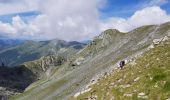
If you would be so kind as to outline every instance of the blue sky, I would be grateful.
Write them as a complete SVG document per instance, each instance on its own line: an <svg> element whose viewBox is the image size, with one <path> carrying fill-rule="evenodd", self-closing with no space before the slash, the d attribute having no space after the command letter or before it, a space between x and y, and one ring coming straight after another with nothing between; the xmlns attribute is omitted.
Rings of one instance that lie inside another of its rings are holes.
<svg viewBox="0 0 170 100"><path fill-rule="evenodd" d="M136 11L148 6L159 6L163 9L167 11L169 14L170 12L170 4L169 0L163 0L161 1L165 1L165 2L158 4L160 3L157 3L162 0L156 0L155 1L155 3L151 4L150 4L152 0L108 0L108 2L104 8L102 9L100 9L101 15L102 18L106 18L115 16L116 17L120 17L127 18L133 15Z"/></svg>
<svg viewBox="0 0 170 100"><path fill-rule="evenodd" d="M170 15L170 1L168 0L169 1L165 4L161 6L164 10L166 10Z"/></svg>
<svg viewBox="0 0 170 100"><path fill-rule="evenodd" d="M23 20L27 22L28 21L31 19L35 18L35 17L41 13L34 11L30 11L28 12L23 12L10 14L2 15L0 15L0 21L4 22L5 23L11 23L12 22L12 18L15 16L20 16Z"/></svg>
<svg viewBox="0 0 170 100"><path fill-rule="evenodd" d="M135 11L136 11L145 7L146 7L148 3L148 7L149 6L157 5L159 6L166 11L167 11L168 15L170 12L170 4L169 0L165 0L166 1L165 3L157 4L157 2L154 3L156 4L149 5L149 3L153 0L107 0L107 4L103 7L100 9L99 9L101 21L102 19L106 19L115 16L113 17L118 17L127 18L133 15ZM8 14L2 15L0 15L0 21L10 23L12 21L12 17L17 16L17 15L21 17L24 21L28 21L33 18L34 18L41 13L37 11L29 11L27 12L21 12ZM9 1L7 0L4 2L6 3ZM157 1L162 1L160 0L154 0ZM163 0L161 0L163 1L165 1Z"/></svg>
<svg viewBox="0 0 170 100"><path fill-rule="evenodd" d="M43 0L45 1L39 0L0 0L0 36L6 36L14 38L47 39L59 38L66 40L85 40L90 39L99 34L103 31L110 28L114 29L118 29L119 31L126 32L130 31L136 28L144 25L159 24L164 23L170 20L170 0Z"/></svg>
<svg viewBox="0 0 170 100"><path fill-rule="evenodd" d="M132 0L134 1L130 0L132 1L128 0L108 0L107 6L106 6L102 9L99 10L102 12L102 17L107 17L105 18L113 16L120 17L128 17L132 15L135 11L136 10L135 8L136 4L138 4L141 2L138 0Z"/></svg>

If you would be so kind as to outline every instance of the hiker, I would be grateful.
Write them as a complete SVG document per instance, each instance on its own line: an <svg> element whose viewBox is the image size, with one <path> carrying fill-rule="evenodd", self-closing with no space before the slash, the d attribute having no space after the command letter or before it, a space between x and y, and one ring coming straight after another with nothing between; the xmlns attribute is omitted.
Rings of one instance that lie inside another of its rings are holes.
<svg viewBox="0 0 170 100"><path fill-rule="evenodd" d="M125 61L123 60L124 61L120 61L119 66L120 64L120 67L122 70L125 65Z"/></svg>
<svg viewBox="0 0 170 100"><path fill-rule="evenodd" d="M0 66L5 67L5 65L2 61L2 65Z"/></svg>

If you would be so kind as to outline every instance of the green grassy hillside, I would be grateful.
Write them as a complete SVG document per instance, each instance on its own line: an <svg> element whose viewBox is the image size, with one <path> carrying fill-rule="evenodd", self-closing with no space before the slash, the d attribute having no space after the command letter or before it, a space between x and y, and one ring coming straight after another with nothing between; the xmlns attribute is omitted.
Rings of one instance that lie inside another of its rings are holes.
<svg viewBox="0 0 170 100"><path fill-rule="evenodd" d="M170 96L170 40L156 46L155 48L148 51L141 57L138 58L135 62L131 62L126 65L123 70L118 69L114 71L111 75L106 76L100 80L95 84L89 87L90 91L87 92L80 95L76 98L73 99L78 100L84 100L87 98L97 98L94 100L167 100Z"/></svg>
<svg viewBox="0 0 170 100"><path fill-rule="evenodd" d="M11 97L11 99L18 100L68 100L69 98L82 90L86 89L87 86L95 81L97 81L99 77L102 77L105 73L109 73L110 71L116 67L117 63L121 60L128 59L132 59L136 57L138 55L142 54L148 50L156 40L157 43L159 40L166 39L166 37L170 35L170 23L164 23L166 24L158 25L153 25L145 26L141 27L129 32L125 33L119 32L118 30L112 29L107 30L103 32L99 36L95 37L93 41L83 49L77 53L64 63L61 66L53 68L48 76L44 78L42 78L36 82L30 85L22 94ZM127 68L127 69L132 67L126 67L121 73L120 71L120 75L124 74L129 71L122 72ZM127 88L130 85L131 81L128 81L126 84L130 84L126 86ZM30 67L35 69L37 65ZM118 78L117 81L122 77L117 75ZM105 100L105 98L103 99L101 100ZM117 92L118 94L121 93ZM121 86L124 87L124 85ZM104 91L103 88L102 91ZM117 73L119 72L114 72ZM134 76L136 75L131 75ZM98 95L101 96L103 95Z"/></svg>
<svg viewBox="0 0 170 100"><path fill-rule="evenodd" d="M3 50L8 49L8 48L16 46L22 44L24 41L25 40L15 39L6 38L2 36L0 36L0 52Z"/></svg>

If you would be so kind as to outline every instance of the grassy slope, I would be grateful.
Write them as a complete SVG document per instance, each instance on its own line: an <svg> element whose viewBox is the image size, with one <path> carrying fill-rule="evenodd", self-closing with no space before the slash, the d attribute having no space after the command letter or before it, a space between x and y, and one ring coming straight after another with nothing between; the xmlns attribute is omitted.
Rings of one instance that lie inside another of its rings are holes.
<svg viewBox="0 0 170 100"><path fill-rule="evenodd" d="M143 98L138 96L140 92L141 93L144 93L143 99L158 100L164 100L170 98L170 48L170 40L162 44L159 45L147 52L141 57L136 60L135 65L133 64L127 64L123 70L117 70L113 73L105 78L102 79L98 82L89 88L93 88L90 91L83 94L79 96L75 99L81 100L80 99L92 97L97 96L97 100L110 100L114 98L114 99L119 100L140 100Z"/></svg>
<svg viewBox="0 0 170 100"><path fill-rule="evenodd" d="M144 26L146 27L139 28L133 31L126 34L118 34L114 33L114 30L109 30L104 34L104 38L103 39L97 38L78 54L74 55L77 56L74 58L82 57L86 58L85 59L85 63L84 61L80 66L70 66L70 64L66 65L68 64L63 65L58 69L53 70L53 74L51 75L46 79L42 79L28 87L24 93L23 94L12 97L11 99L20 100L36 100L34 99L39 98L42 100L50 99L51 100L60 100L65 99L67 100L67 97L69 97L73 95L89 83L91 79L96 73L105 72L104 70L110 67L110 64L114 63L114 64L120 60L126 58L131 55L146 48L151 44L153 39L162 37L166 34L158 31L155 32L155 27L157 26ZM43 99L41 96L42 91L43 93ZM53 86L54 83L57 86ZM58 88L58 84L59 86L61 88ZM107 34L111 34L112 35L107 35ZM62 85L60 83L61 81ZM45 90L48 89L48 91Z"/></svg>
<svg viewBox="0 0 170 100"><path fill-rule="evenodd" d="M51 81L56 78L52 76L58 75L57 74L59 73L56 73L58 69L56 68L54 68L52 73L50 74L55 74L55 75L51 75L51 78L44 78L38 81L37 81L34 83L29 87L28 87L24 93L11 97L10 100L31 100L29 99L34 100L42 100L50 95L50 93L53 93L54 92L62 86L66 84L65 83L69 80L65 79L64 81L64 79L60 79L57 81L54 80L53 82L50 82ZM41 87L42 87L42 89L38 88ZM49 82L52 84L48 84ZM29 96L31 95L31 97L27 97Z"/></svg>

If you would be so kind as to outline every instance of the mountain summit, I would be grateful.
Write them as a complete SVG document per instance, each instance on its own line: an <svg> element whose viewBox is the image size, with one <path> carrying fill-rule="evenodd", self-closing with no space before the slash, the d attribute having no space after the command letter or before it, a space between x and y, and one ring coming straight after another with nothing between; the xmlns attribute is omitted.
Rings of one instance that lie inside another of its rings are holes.
<svg viewBox="0 0 170 100"><path fill-rule="evenodd" d="M60 67L54 67L50 73L45 77L43 77L38 81L32 84L26 89L24 93L15 96L10 99L19 100L17 99L26 100L34 99L43 100L53 100L51 99L59 100L63 100L85 97L89 98L89 93L94 92L89 89L89 87L99 81L108 75L112 74L117 69L117 65L120 61L124 60L128 63L134 61L139 57L149 50L153 48L158 48L155 46L163 41L169 40L170 32L170 23L165 23L161 25L151 25L140 27L129 32L123 33L113 29L106 30L100 35L94 38L94 40L74 55L70 57L67 61L61 64ZM143 90L138 96L143 96L147 95L152 92L143 93ZM98 86L104 85L101 80ZM94 96L100 97L103 96L98 94ZM126 77L124 80L118 76L122 81L126 81ZM118 92L113 93L119 93L121 96L121 90ZM169 87L169 83L167 83L166 87ZM95 90L95 87L92 87L92 90ZM163 49L165 45L161 45ZM140 79L144 79L144 77L140 77ZM105 98L97 98L102 100ZM87 92L87 95L82 93ZM141 70L145 72L145 69ZM122 71L123 74L126 71ZM97 90L95 93L99 93ZM104 97L109 97L104 95L103 93ZM38 65L35 65L35 69L36 67ZM149 67L154 69L154 67ZM109 82L115 80L110 80ZM152 91L151 89L147 91ZM138 92L136 90L136 95ZM105 93L107 94L107 92L102 92ZM124 70L130 69L128 68ZM114 83L118 85L120 84ZM167 91L167 95L169 95ZM152 97L151 95L151 99L153 99ZM49 71L44 70L47 72ZM124 87L124 85L121 86ZM136 70L138 69L133 69ZM158 78L159 80L159 75ZM120 79L115 79L118 80ZM139 79L134 79L137 80ZM129 83L130 85L130 80ZM125 86L128 87L130 86ZM163 93L162 94L163 97Z"/></svg>

